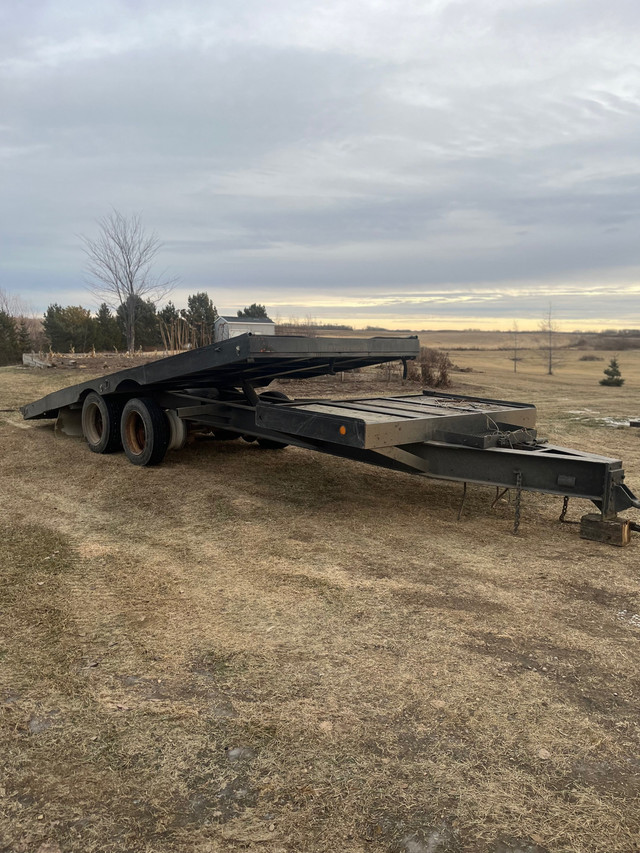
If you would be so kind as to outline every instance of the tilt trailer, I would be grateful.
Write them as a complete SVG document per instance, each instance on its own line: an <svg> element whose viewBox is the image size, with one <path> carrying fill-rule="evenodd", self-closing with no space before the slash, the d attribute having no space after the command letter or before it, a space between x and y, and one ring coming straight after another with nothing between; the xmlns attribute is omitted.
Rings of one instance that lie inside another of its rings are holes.
<svg viewBox="0 0 640 853"><path fill-rule="evenodd" d="M519 523L521 491L535 491L564 497L563 519L570 496L591 500L599 510L582 518L581 536L626 545L636 525L617 514L632 507L640 509L640 502L625 484L621 461L552 445L537 438L535 405L424 391L418 394L342 400L290 399L277 391L261 391L276 379L302 379L396 361L406 363L419 355L418 338L341 339L244 335L64 388L22 408L24 419L57 418L57 427L67 434L84 436L92 452L109 453L123 449L132 464L148 466L160 463L168 450L182 449L191 430L206 428L218 439L240 438L271 449L293 445L413 474L467 483L493 485L499 490L515 490L515 531Z"/></svg>

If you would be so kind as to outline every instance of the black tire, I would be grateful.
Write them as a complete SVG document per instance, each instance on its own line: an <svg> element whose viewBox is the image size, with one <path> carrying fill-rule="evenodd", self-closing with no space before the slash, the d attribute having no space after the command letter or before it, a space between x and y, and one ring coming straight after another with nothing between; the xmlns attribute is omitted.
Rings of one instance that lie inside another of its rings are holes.
<svg viewBox="0 0 640 853"><path fill-rule="evenodd" d="M163 411L157 403L151 398L133 398L127 402L122 411L121 424L121 436L123 448L127 457L132 464L142 466L150 466L159 464L164 457L170 442L170 427L167 419Z"/></svg>
<svg viewBox="0 0 640 853"><path fill-rule="evenodd" d="M110 397L104 397L96 392L92 392L84 399L81 420L83 434L91 451L103 454L117 452L123 449L120 433L120 422L122 410L122 402Z"/></svg>

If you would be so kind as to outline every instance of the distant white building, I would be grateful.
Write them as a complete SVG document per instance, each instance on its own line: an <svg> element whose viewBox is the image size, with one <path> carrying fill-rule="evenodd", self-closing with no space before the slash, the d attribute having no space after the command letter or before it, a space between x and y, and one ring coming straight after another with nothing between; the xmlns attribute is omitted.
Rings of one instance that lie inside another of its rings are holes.
<svg viewBox="0 0 640 853"><path fill-rule="evenodd" d="M248 333L264 335L275 335L275 323L269 318L226 316L221 315L215 320L214 327L214 341L217 342Z"/></svg>

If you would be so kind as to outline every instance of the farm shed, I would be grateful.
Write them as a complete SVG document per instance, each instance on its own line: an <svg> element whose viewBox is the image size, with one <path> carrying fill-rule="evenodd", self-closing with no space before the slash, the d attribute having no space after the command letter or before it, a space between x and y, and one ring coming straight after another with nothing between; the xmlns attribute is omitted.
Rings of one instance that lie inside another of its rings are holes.
<svg viewBox="0 0 640 853"><path fill-rule="evenodd" d="M215 342L224 340L244 334L249 333L264 335L275 335L275 323L269 318L227 316L221 315L215 320L214 329L214 338Z"/></svg>

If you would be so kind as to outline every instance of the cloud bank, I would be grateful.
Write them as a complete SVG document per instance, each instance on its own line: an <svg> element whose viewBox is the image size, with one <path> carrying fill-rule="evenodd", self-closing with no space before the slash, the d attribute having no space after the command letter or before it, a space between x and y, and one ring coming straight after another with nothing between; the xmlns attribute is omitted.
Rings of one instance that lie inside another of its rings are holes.
<svg viewBox="0 0 640 853"><path fill-rule="evenodd" d="M144 222L166 242L161 261L183 280L173 301L205 289L224 312L258 300L274 313L404 326L507 324L514 318L535 323L551 301L557 316L572 326L640 326L640 59L636 48L640 29L640 5L633 0L488 0L484 2L356 0L349 2L222 0L177 8L175 4L126 2L6 4L0 16L0 159L3 204L0 210L0 285L43 309L51 302L92 304L83 284L83 258L78 235L95 233L95 219L114 207L124 212L142 211Z"/></svg>

